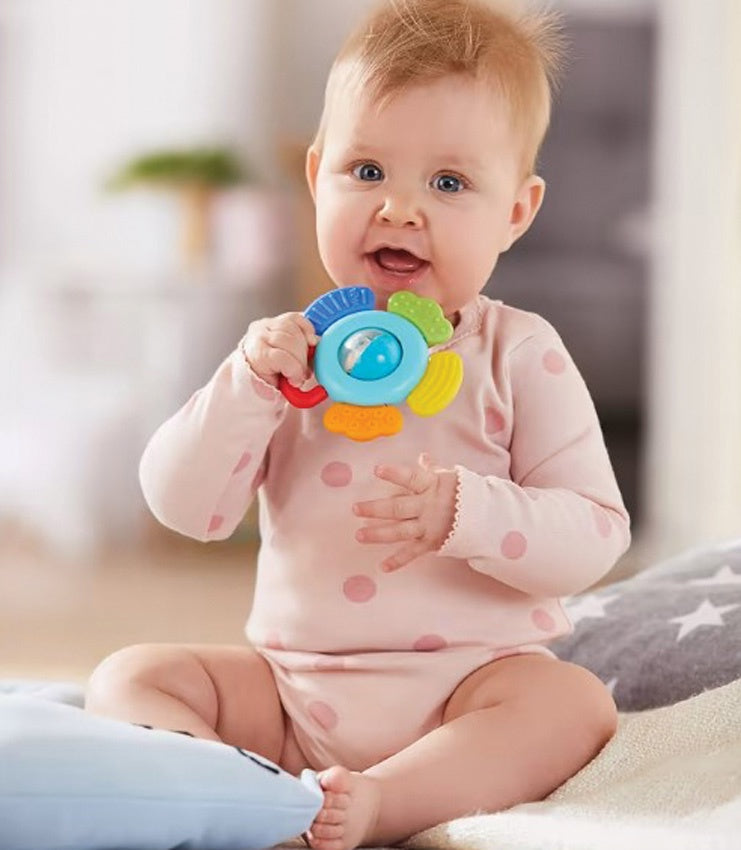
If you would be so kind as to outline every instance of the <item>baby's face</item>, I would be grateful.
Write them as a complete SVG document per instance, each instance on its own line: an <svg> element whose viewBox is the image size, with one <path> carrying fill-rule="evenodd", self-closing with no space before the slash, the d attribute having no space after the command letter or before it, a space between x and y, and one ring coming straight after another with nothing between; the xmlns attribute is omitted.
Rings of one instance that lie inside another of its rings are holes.
<svg viewBox="0 0 741 850"><path fill-rule="evenodd" d="M375 292L378 308L384 308L391 293L403 289L438 300L447 316L452 316L482 290L498 258L528 226L542 197L542 181L534 176L523 181L520 172L522 146L511 129L507 104L486 86L461 77L453 76L401 92L382 108L364 98L339 97L330 113L321 158L310 152L307 169L316 204L318 244L325 267L337 286L365 284ZM531 215L521 207L520 201L530 202L537 201Z"/></svg>

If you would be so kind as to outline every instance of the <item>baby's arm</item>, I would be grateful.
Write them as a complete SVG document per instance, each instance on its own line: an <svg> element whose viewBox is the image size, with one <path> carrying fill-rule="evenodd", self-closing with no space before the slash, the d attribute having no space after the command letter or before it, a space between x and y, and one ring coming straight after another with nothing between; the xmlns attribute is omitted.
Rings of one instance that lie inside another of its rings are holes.
<svg viewBox="0 0 741 850"><path fill-rule="evenodd" d="M549 327L521 342L509 355L514 418L510 448L511 480L479 474L458 466L457 512L453 528L439 554L466 559L472 568L529 594L548 597L564 596L581 591L605 574L629 545L629 520L614 476L592 400L579 373L554 330Z"/></svg>
<svg viewBox="0 0 741 850"><path fill-rule="evenodd" d="M241 346L224 361L206 386L196 392L186 404L157 430L146 447L140 466L140 481L147 503L158 520L171 529L202 541L228 538L243 517L265 472L269 442L285 414L286 401L275 387L279 373L300 383L307 369L307 353L313 331L300 314L285 314L273 319L264 319L251 325Z"/></svg>

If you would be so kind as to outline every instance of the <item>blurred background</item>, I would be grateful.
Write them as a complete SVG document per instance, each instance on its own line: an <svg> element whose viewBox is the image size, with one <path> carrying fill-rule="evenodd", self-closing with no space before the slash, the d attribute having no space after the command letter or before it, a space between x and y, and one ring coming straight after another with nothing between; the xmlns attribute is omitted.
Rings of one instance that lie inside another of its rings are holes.
<svg viewBox="0 0 741 850"><path fill-rule="evenodd" d="M257 532L252 512L230 541L205 545L187 541L156 526L139 493L136 466L147 439L210 375L255 318L303 306L329 286L315 252L311 203L303 181L303 158L320 113L326 72L345 34L369 3L360 0L0 0L0 676L84 678L98 660L122 644L149 640L240 641L252 591ZM545 205L529 234L501 261L486 293L548 317L563 336L591 389L634 527L634 545L610 577L625 576L684 548L739 535L741 515L741 4L732 0L556 0L550 5L563 12L572 55L540 166L549 187Z"/></svg>

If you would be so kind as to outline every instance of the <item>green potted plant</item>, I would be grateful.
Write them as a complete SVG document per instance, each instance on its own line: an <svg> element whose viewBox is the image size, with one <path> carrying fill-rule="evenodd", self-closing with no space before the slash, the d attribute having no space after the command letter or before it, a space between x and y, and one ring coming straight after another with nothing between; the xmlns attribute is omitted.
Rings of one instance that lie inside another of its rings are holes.
<svg viewBox="0 0 741 850"><path fill-rule="evenodd" d="M210 208L216 192L249 181L252 175L228 148L199 148L185 149L163 149L136 155L122 164L106 183L108 191L119 191L142 186L174 191L179 195L183 211L181 247L187 269L199 268L206 258L210 239Z"/></svg>

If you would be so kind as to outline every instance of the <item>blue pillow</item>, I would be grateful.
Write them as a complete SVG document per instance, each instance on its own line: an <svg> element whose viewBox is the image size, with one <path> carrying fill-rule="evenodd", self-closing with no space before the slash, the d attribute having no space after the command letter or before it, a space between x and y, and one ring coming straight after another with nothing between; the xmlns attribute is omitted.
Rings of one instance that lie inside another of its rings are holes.
<svg viewBox="0 0 741 850"><path fill-rule="evenodd" d="M250 850L268 847L295 837L307 829L322 806L322 794L313 771L305 771L299 780L258 755L226 744L192 738L179 733L146 728L88 714L78 707L16 693L0 695L0 850L170 850Z"/></svg>
<svg viewBox="0 0 741 850"><path fill-rule="evenodd" d="M0 694L22 694L77 706L82 708L84 704L84 689L81 685L64 681L21 679L1 679L0 684Z"/></svg>

